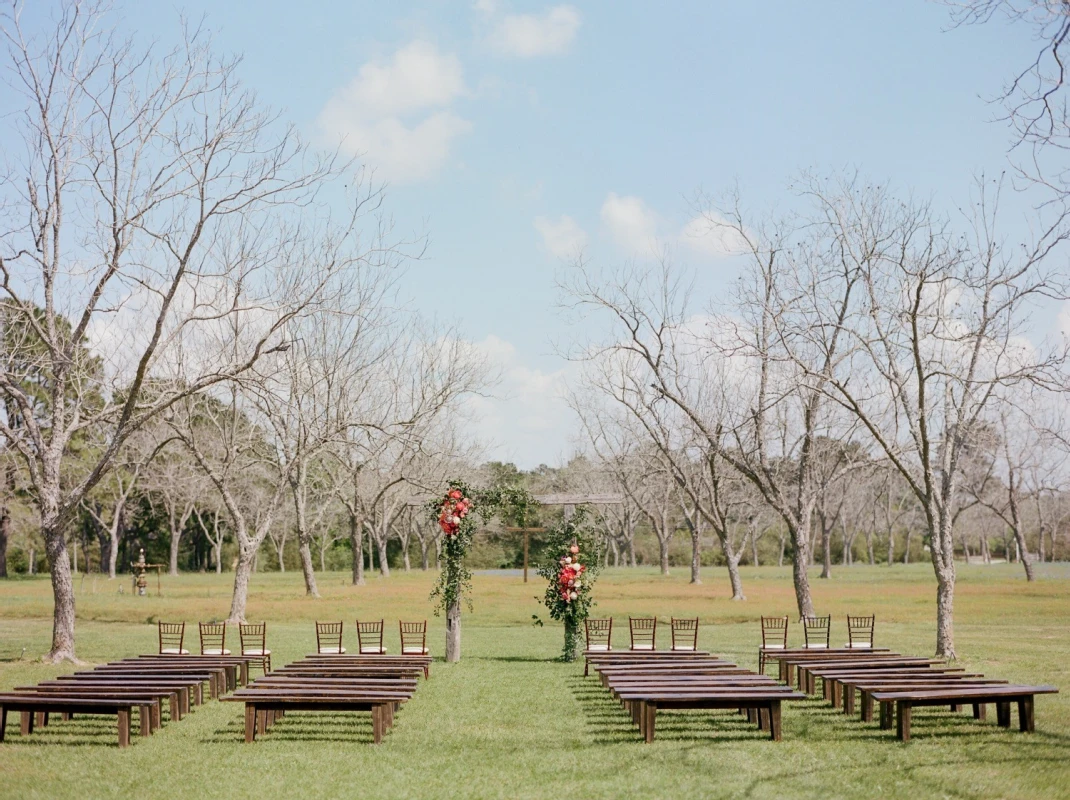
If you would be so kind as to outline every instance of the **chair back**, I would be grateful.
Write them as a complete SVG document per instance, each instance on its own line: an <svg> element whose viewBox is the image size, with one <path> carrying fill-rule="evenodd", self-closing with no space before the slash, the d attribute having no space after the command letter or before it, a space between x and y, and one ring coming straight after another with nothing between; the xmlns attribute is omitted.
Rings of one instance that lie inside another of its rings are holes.
<svg viewBox="0 0 1070 800"><path fill-rule="evenodd" d="M162 622L158 622L159 642L159 654L187 654L183 647L185 622L177 623Z"/></svg>
<svg viewBox="0 0 1070 800"><path fill-rule="evenodd" d="M809 649L826 649L829 647L830 635L830 629L831 615L820 617L804 617L802 621L804 630L805 642L805 647Z"/></svg>
<svg viewBox="0 0 1070 800"><path fill-rule="evenodd" d="M586 650L602 650L607 651L611 650L612 618L589 618L585 620Z"/></svg>
<svg viewBox="0 0 1070 800"><path fill-rule="evenodd" d="M656 632L657 618L635 618L629 617L629 623L631 644L629 649L636 650L655 650Z"/></svg>
<svg viewBox="0 0 1070 800"><path fill-rule="evenodd" d="M847 648L873 648L875 616L855 616L847 615L848 635Z"/></svg>
<svg viewBox="0 0 1070 800"><path fill-rule="evenodd" d="M337 622L323 623L316 621L317 652L321 654L340 654L344 652L342 645L343 622Z"/></svg>
<svg viewBox="0 0 1070 800"><path fill-rule="evenodd" d="M699 619L697 617L683 619L671 618L672 651L695 651L697 647L697 638Z"/></svg>
<svg viewBox="0 0 1070 800"><path fill-rule="evenodd" d="M399 621L399 629L402 655L427 655L426 638L427 620L417 622L407 622Z"/></svg>
<svg viewBox="0 0 1070 800"><path fill-rule="evenodd" d="M778 617L769 617L761 616L762 636L762 647L778 647L786 650L787 645L789 618L788 616Z"/></svg>
<svg viewBox="0 0 1070 800"><path fill-rule="evenodd" d="M226 623L207 623L199 622L199 628L201 655L227 655L230 653L225 648Z"/></svg>
<svg viewBox="0 0 1070 800"><path fill-rule="evenodd" d="M381 654L385 653L383 646L384 620L366 622L356 621L358 637L358 654Z"/></svg>
<svg viewBox="0 0 1070 800"><path fill-rule="evenodd" d="M239 632L242 655L263 655L266 651L266 622L261 623L243 623L239 624Z"/></svg>

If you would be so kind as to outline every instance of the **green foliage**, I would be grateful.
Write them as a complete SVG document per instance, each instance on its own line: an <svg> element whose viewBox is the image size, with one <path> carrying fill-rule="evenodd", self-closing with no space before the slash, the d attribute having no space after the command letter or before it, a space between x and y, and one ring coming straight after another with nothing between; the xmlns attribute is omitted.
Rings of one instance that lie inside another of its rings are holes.
<svg viewBox="0 0 1070 800"><path fill-rule="evenodd" d="M532 510L537 504L526 490L516 485L500 485L486 489L474 489L461 479L449 480L447 490L443 497L430 501L427 506L431 521L441 525L445 510L452 501L459 500L469 503L467 512L463 513L456 524L454 532L446 531L442 551L442 570L431 595L436 615L464 599L471 611L471 573L463 561L472 541L478 516L484 525L496 515L519 526L524 526Z"/></svg>
<svg viewBox="0 0 1070 800"><path fill-rule="evenodd" d="M538 564L537 573L548 580L544 601L551 618L564 622L565 636L562 659L568 662L577 658L583 625L594 603L593 586L601 566L603 554L599 538L594 530L586 526L586 509L578 508L572 517L549 529L545 537L545 560ZM576 573L576 563L581 565L580 572Z"/></svg>

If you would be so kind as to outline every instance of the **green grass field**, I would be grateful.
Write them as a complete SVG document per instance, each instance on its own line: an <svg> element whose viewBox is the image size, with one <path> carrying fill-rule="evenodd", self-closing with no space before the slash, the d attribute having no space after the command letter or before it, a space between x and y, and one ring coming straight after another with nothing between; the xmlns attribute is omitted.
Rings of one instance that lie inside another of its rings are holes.
<svg viewBox="0 0 1070 800"><path fill-rule="evenodd" d="M473 612L464 617L463 662L452 666L438 661L381 746L371 746L368 715L290 714L256 745L243 743L241 705L214 702L121 752L115 742L114 719L86 718L52 724L24 739L15 731L0 747L0 798L332 798L336 797L499 798L749 797L754 798L1070 798L1070 693L1037 698L1035 734L1008 731L945 710L916 711L913 742L901 744L888 732L833 711L817 700L787 705L784 713L784 741L774 744L732 712L678 712L659 715L658 741L645 746L623 711L578 666L555 662L563 635L535 599L543 585L496 575L476 575ZM1070 568L1060 564L1040 567L1041 579L1029 586L1016 565L961 566L956 601L956 636L961 665L1013 681L1051 683L1070 691ZM702 586L688 586L684 569L665 579L650 570L609 570L598 580L598 614L617 618L616 640L624 645L628 613L701 617L700 646L755 668L759 614L795 613L788 569L744 569L747 602L732 603L723 571L710 568ZM413 572L351 588L342 572L320 576L321 600L305 599L299 574L256 575L248 618L266 620L276 665L314 650L314 619L387 618L389 648L397 650L396 620L430 618L432 653L440 658L444 648L443 621L430 615L431 573ZM128 582L78 576L78 656L93 663L156 649L156 619L187 620L190 649L196 650L196 622L225 616L229 601L229 576L193 575L163 579L163 597L132 598ZM905 566L839 568L832 581L813 580L816 608L833 616L833 638L842 638L845 613L876 613L878 643L912 654L930 654L934 647L934 581L928 564ZM51 603L48 577L0 582L0 686L6 688L74 670L32 662L49 648ZM533 627L533 613L547 624Z"/></svg>

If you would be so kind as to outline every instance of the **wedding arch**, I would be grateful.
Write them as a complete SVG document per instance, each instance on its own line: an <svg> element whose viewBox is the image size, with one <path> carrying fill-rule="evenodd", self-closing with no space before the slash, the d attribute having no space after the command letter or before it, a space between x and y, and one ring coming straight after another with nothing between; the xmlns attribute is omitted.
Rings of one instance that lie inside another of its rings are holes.
<svg viewBox="0 0 1070 800"><path fill-rule="evenodd" d="M484 525L496 516L514 525L505 529L525 533L525 582L527 575L528 537L531 532L541 532L547 529L527 527L527 522L535 505L559 505L564 507L566 524L577 506L591 504L618 504L624 501L619 495L586 495L558 494L532 495L520 487L502 486L477 490L461 480L449 480L445 495L429 500L409 501L414 505L425 505L431 518L441 527L444 534L442 568L431 598L436 604L436 613L444 612L446 616L446 661L457 662L461 656L461 613L463 601L471 607L471 574L464 561L477 527L477 517Z"/></svg>

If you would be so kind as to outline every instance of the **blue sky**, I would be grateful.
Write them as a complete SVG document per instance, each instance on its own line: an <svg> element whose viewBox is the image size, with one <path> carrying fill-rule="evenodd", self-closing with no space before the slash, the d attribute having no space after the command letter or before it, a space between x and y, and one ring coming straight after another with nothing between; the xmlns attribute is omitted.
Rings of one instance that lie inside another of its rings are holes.
<svg viewBox="0 0 1070 800"><path fill-rule="evenodd" d="M760 210L791 202L784 187L800 170L854 168L950 210L967 200L973 174L1005 169L1009 132L987 100L1034 55L1028 32L1002 23L951 31L946 6L920 0L888 2L575 2L571 4L432 0L411 3L308 0L302 3L185 0L121 4L123 25L140 37L173 38L179 10L194 18L204 15L220 49L245 55L240 76L268 103L282 110L313 142L328 143L341 131L390 185L388 203L401 229L427 230L429 257L411 267L404 289L422 309L457 318L464 332L503 367L502 399L480 406L482 429L497 441L490 454L528 467L563 460L572 449L570 414L559 397L568 366L555 354L552 342L588 331L566 329L555 307L554 275L564 255L583 245L594 260L605 263L632 257L652 237L678 243L677 259L696 273L700 299L725 291L734 264L680 238L691 215L688 200L699 188L719 192L737 183L748 206ZM443 285L464 286L463 301L449 310L440 307ZM1018 218L1028 208L1024 198L1010 197L1007 208ZM1055 325L1054 309L1039 325Z"/></svg>

